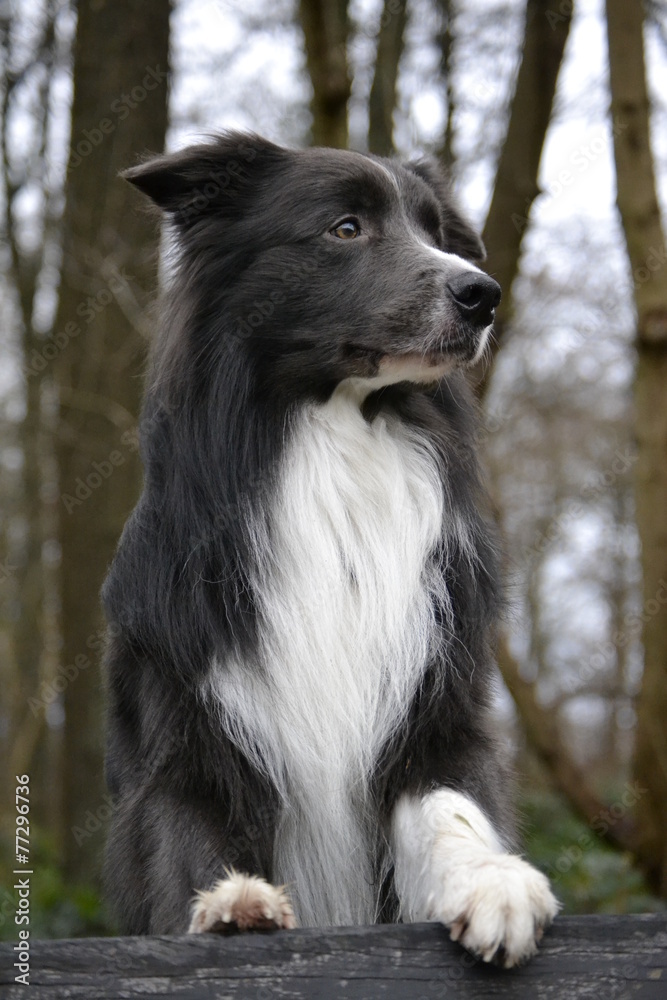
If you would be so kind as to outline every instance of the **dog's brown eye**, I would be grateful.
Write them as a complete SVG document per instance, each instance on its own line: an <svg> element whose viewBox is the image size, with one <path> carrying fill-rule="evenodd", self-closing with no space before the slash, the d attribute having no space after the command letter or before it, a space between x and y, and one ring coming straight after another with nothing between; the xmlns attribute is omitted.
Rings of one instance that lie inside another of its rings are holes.
<svg viewBox="0 0 667 1000"><path fill-rule="evenodd" d="M338 238L346 240L353 239L360 235L361 230L358 222L354 219L346 219L340 223L333 229L331 230L332 234Z"/></svg>

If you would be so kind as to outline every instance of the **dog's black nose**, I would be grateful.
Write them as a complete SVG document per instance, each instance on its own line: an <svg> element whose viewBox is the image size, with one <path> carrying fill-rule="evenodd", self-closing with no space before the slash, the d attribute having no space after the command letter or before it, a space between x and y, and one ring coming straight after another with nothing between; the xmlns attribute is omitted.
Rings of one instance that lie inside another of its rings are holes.
<svg viewBox="0 0 667 1000"><path fill-rule="evenodd" d="M495 280L484 273L467 271L448 281L447 286L462 317L480 327L488 326L493 320L494 316L494 310L501 300L501 288Z"/></svg>

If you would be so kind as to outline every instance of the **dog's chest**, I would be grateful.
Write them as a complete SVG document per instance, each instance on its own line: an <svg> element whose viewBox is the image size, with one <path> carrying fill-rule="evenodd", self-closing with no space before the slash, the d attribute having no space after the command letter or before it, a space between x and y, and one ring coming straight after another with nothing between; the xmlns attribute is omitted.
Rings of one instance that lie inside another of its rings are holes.
<svg viewBox="0 0 667 1000"><path fill-rule="evenodd" d="M281 474L265 520L255 526L256 569L253 584L260 622L259 671L232 664L218 673L217 694L225 710L227 730L276 784L286 802L283 826L276 839L276 878L296 883L301 923L356 922L373 919L371 836L366 820L370 777L381 748L402 721L434 646L434 600L442 607L441 578L431 559L443 527L443 492L437 460L425 440L394 416L378 416L371 424L364 419L355 400L338 392L327 404L304 411L284 455ZM304 874L309 857L315 869Z"/></svg>
<svg viewBox="0 0 667 1000"><path fill-rule="evenodd" d="M429 653L433 625L431 556L443 528L442 488L437 463L427 443L395 417L377 417L373 423L366 422L354 400L340 392L325 406L307 410L288 450L269 524L268 552L257 584L265 634L264 652L268 671L277 689L284 720L283 742L289 755L309 754L312 766L329 768L332 755L372 764L372 754L397 720L418 680Z"/></svg>

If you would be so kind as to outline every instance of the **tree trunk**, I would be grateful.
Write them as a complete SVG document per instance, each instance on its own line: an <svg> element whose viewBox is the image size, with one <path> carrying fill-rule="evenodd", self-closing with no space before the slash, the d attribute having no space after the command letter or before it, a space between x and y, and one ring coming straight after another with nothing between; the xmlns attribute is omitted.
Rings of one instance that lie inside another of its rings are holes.
<svg viewBox="0 0 667 1000"><path fill-rule="evenodd" d="M446 100L446 118L444 131L438 152L438 157L440 161L447 170L451 169L454 163L453 142L453 123L455 107L454 96L454 90L452 84L452 52L454 39L452 30L453 14L452 0L438 0L436 5L440 18L440 26L436 40L440 53L440 77L443 82Z"/></svg>
<svg viewBox="0 0 667 1000"><path fill-rule="evenodd" d="M61 493L60 516L63 664L66 670L64 756L65 867L69 878L90 878L95 872L102 845L99 836L74 837L73 828L97 832L106 807L102 774L102 702L99 669L100 587L124 523L137 498L141 474L135 451L122 433L135 425L140 402L146 342L142 334L143 316L155 284L156 262L155 226L117 175L120 169L134 163L143 150L162 151L167 123L169 0L83 0L79 4L75 46L72 133L66 190L63 262L56 330L61 346L54 365L61 407L57 449Z"/></svg>
<svg viewBox="0 0 667 1000"><path fill-rule="evenodd" d="M348 102L352 91L347 56L347 44L349 31L348 0L300 0L300 22L304 35L307 65L313 89L311 103L312 121L311 132L313 145L347 148L349 139L348 128Z"/></svg>
<svg viewBox="0 0 667 1000"><path fill-rule="evenodd" d="M394 151L393 136L393 115L397 101L397 85L399 65L404 45L404 36L407 19L407 0L385 0L378 37L374 76L370 94L368 146L369 151L384 156L390 156Z"/></svg>
<svg viewBox="0 0 667 1000"><path fill-rule="evenodd" d="M17 39L21 35L7 10L0 15L0 44L3 79L0 106L0 157L4 192L2 221L9 262L4 276L15 297L23 358L25 415L19 431L22 456L20 505L14 516L19 513L26 528L13 569L18 596L18 613L12 628L14 658L3 678L9 698L8 765L3 779L13 788L15 774L30 773L32 795L31 818L42 826L53 821L54 751L55 733L44 729L46 704L37 700L48 656L49 630L46 625L48 598L52 596L53 574L47 570L43 559L44 545L54 537L50 533L54 505L49 475L52 471L52 442L43 400L49 385L49 372L32 365L31 359L42 351L45 342L37 333L33 322L37 292L46 261L59 244L54 229L54 194L46 180L48 112L59 53L55 35L56 3L52 0L45 5L42 29L26 51ZM16 109L38 78L31 114L35 131L34 158L24 159L20 167L11 162L10 147ZM29 252L21 241L18 204L27 187L39 183L42 205L33 222L42 229L36 246Z"/></svg>
<svg viewBox="0 0 667 1000"><path fill-rule="evenodd" d="M485 268L500 283L503 290L503 298L496 314L495 337L491 344L491 362L495 357L503 332L511 314L511 288L519 268L521 245L531 206L539 191L537 182L541 154L550 119L558 75L570 29L572 4L561 4L555 13L553 0L527 0L523 53L511 109L507 133L498 164L492 199L483 233L488 256ZM487 357L476 373L481 397L485 392L492 367Z"/></svg>
<svg viewBox="0 0 667 1000"><path fill-rule="evenodd" d="M606 0L617 200L633 277L637 324L636 341L638 356L635 384L635 426L638 449L636 472L637 523L642 546L644 675L638 700L634 777L645 791L637 805L640 838L637 850L655 890L667 897L667 710L667 278L665 248L650 145L649 101L646 81L643 44L643 6L626 0Z"/></svg>

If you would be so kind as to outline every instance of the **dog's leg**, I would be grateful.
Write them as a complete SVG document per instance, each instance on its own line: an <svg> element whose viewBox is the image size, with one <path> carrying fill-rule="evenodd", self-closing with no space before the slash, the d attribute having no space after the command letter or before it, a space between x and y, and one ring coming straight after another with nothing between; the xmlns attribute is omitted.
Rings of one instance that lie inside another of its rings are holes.
<svg viewBox="0 0 667 1000"><path fill-rule="evenodd" d="M438 920L451 929L451 938L488 961L494 959L509 968L534 955L543 930L557 913L559 906L551 891L547 878L520 857L506 852L499 837L482 811L470 798L458 791L442 788L420 796L404 793L394 808L391 832L395 866L395 883L400 902L402 918L407 921Z"/></svg>
<svg viewBox="0 0 667 1000"><path fill-rule="evenodd" d="M264 881L270 871L273 834L271 809L259 810L248 814L245 826L239 822L230 829L225 822L225 812L213 802L202 800L195 801L147 789L135 789L132 795L122 796L116 805L109 839L106 872L108 890L126 932L162 934L207 931L264 929L295 926L292 909L285 891ZM238 874L232 870L232 864L247 874Z"/></svg>
<svg viewBox="0 0 667 1000"><path fill-rule="evenodd" d="M240 873L230 870L225 878L218 881L211 890L199 890L193 907L188 933L212 931L224 932L230 930L246 931L285 928L294 928L296 924L290 901L283 887L277 887L259 877Z"/></svg>

